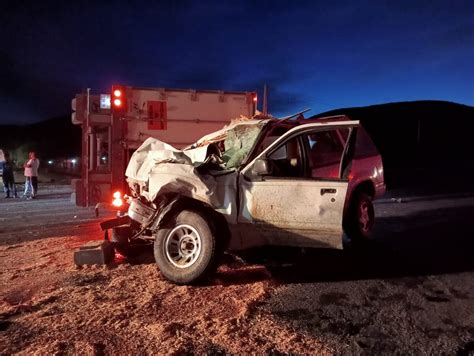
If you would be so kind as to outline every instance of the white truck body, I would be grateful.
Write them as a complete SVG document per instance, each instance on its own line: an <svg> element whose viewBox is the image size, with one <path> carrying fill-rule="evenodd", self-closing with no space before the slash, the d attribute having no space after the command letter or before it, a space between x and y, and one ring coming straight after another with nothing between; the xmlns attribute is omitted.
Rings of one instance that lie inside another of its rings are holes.
<svg viewBox="0 0 474 356"><path fill-rule="evenodd" d="M112 191L125 189L125 170L132 153L148 138L152 137L169 143L178 148L182 148L194 142L208 132L219 130L232 120L241 116L252 117L256 111L256 92L246 92L199 90L132 87L119 85L124 105L121 110L110 108L111 94L108 98L109 106L103 104L107 102L107 95L96 95L78 94L72 101L73 114L72 119L73 124L82 126L81 180L76 181L76 205L86 206L110 200Z"/></svg>

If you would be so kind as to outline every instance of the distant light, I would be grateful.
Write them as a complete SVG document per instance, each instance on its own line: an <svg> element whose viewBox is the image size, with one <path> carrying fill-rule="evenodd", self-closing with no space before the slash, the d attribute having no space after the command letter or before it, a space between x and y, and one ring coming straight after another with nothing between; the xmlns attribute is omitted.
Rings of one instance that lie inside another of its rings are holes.
<svg viewBox="0 0 474 356"><path fill-rule="evenodd" d="M122 101L121 100L117 98L118 99L114 99L114 106L119 107L122 105Z"/></svg>
<svg viewBox="0 0 474 356"><path fill-rule="evenodd" d="M53 164L53 161L52 160L48 160L48 164L51 165Z"/></svg>
<svg viewBox="0 0 474 356"><path fill-rule="evenodd" d="M257 96L254 96L253 99L254 102L257 102L258 98L257 100Z"/></svg>
<svg viewBox="0 0 474 356"><path fill-rule="evenodd" d="M109 94L101 94L100 97L100 108L103 109L110 109L111 105L111 95Z"/></svg>
<svg viewBox="0 0 474 356"><path fill-rule="evenodd" d="M107 157L105 156L104 156L100 158L104 161L106 161Z"/></svg>
<svg viewBox="0 0 474 356"><path fill-rule="evenodd" d="M114 93L113 93L115 97L120 97L122 93L121 92L119 89L114 90Z"/></svg>
<svg viewBox="0 0 474 356"><path fill-rule="evenodd" d="M76 164L77 160L76 159L72 159L71 162L72 164Z"/></svg>

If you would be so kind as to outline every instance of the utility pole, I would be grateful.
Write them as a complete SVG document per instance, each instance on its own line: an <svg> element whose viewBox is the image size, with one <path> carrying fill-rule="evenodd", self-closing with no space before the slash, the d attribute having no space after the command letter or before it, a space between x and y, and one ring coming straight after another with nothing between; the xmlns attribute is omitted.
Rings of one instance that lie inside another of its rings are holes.
<svg viewBox="0 0 474 356"><path fill-rule="evenodd" d="M86 207L89 207L89 168L90 170L89 161L89 157L84 157L84 154L82 158L83 160L84 158L84 162L80 162L84 165L86 165L86 176L84 180L85 196L85 203ZM86 147L90 148L90 141L91 137L90 132L90 117L89 119L90 111L90 88L87 88L86 115L85 114L86 124L86 128L88 135L87 134L88 139Z"/></svg>
<svg viewBox="0 0 474 356"><path fill-rule="evenodd" d="M268 113L267 104L267 86L265 83L264 87L263 100L263 114L265 117Z"/></svg>

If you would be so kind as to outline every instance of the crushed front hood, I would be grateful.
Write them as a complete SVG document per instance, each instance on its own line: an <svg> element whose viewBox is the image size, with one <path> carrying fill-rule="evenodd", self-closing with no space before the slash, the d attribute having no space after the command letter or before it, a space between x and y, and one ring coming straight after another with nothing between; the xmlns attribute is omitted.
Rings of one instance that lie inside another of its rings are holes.
<svg viewBox="0 0 474 356"><path fill-rule="evenodd" d="M156 197L162 193L176 193L208 202L217 203L213 197L216 186L216 179L210 174L201 174L195 169L206 162L207 152L207 146L200 147L183 151L176 148L157 139L152 138L148 138L135 152L132 156L126 171L127 180L131 186L137 184L142 187L141 191L141 195L151 202L155 201ZM147 185L147 190L143 189Z"/></svg>
<svg viewBox="0 0 474 356"><path fill-rule="evenodd" d="M236 215L235 207L237 175L237 170L249 153L264 125L269 121L269 117L261 118L250 118L242 117L232 121L229 125L220 130L205 136L186 149L180 150L155 138L148 138L133 154L126 170L127 180L132 190L137 193L136 186L140 187L139 194L150 202L156 202L157 197L162 194L170 193L188 197L202 201L229 217Z"/></svg>
<svg viewBox="0 0 474 356"><path fill-rule="evenodd" d="M151 172L153 168L162 163L174 163L193 166L193 167L201 165L205 161L207 154L207 146L200 147L186 150L185 151L177 149L170 145L154 138L148 138L133 154L127 168L125 173L129 180L133 180L139 182L144 182L148 181Z"/></svg>

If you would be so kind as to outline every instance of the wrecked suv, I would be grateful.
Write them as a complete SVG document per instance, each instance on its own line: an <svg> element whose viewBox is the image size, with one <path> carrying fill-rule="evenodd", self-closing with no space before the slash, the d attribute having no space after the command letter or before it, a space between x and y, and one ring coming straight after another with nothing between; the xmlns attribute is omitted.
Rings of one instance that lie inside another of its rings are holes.
<svg viewBox="0 0 474 356"><path fill-rule="evenodd" d="M203 279L216 269L220 257L224 251L236 251L258 246L273 245L341 249L344 230L351 240L361 240L369 237L374 225L374 208L371 201L385 191L382 160L373 142L359 123L343 116L311 120L304 119L284 120L271 118L236 120L224 129L204 137L188 148L180 150L153 138L147 139L132 156L126 172L131 193L127 214L104 225L113 228L112 235L119 251L127 255L131 244L149 242L154 243L154 255L161 273L170 280L181 285Z"/></svg>

